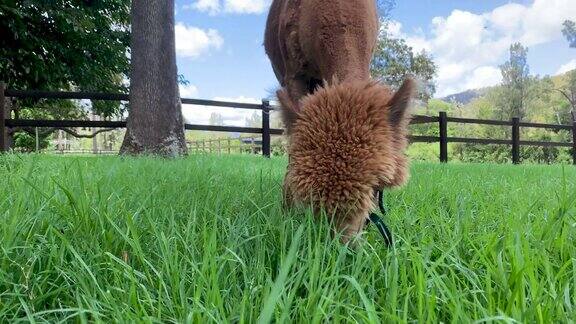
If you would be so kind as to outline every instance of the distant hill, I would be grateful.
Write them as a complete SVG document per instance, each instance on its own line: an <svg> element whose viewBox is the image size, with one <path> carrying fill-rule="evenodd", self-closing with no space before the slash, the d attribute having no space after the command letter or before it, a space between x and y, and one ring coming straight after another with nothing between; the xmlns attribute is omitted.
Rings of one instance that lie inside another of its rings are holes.
<svg viewBox="0 0 576 324"><path fill-rule="evenodd" d="M467 90L459 93L453 94L439 99L446 102L457 102L463 104L467 104L471 102L473 100L484 95L491 88L487 87L486 88L474 89Z"/></svg>
<svg viewBox="0 0 576 324"><path fill-rule="evenodd" d="M469 103L475 99L481 97L486 94L489 90L500 87L498 84L497 86L487 87L476 89L471 89L458 93L452 94L439 99L446 102L457 102L465 105ZM569 72L565 72L567 73L551 76L550 77L553 83L557 85L565 82Z"/></svg>

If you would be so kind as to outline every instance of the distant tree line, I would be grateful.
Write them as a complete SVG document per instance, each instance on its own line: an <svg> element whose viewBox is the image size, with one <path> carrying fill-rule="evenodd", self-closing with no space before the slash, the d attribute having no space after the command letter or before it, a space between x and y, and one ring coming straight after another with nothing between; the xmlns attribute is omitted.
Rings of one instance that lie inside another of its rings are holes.
<svg viewBox="0 0 576 324"><path fill-rule="evenodd" d="M149 0L50 1L28 0L24 1L5 1L0 4L0 80L5 81L10 88L52 90L126 92L130 86L133 97L132 105L123 105L118 102L93 102L90 108L75 100L21 100L11 103L10 109L21 118L64 119L86 118L91 112L107 118L121 117L130 110L128 137L124 140L123 151L129 153L149 153L170 156L186 154L177 82L186 82L183 76L177 74L174 52L160 48L159 44L174 44L173 25L173 1ZM394 0L378 0L382 28L371 68L373 76L396 88L407 76L419 79L421 86L419 97L424 113L433 114L443 110L458 116L508 120L513 117L540 122L567 124L576 119L576 72L572 71L558 78L531 76L527 57L528 49L519 43L511 44L509 60L500 67L503 81L501 86L491 88L482 96L469 103L446 103L432 98L436 91L435 78L437 71L432 55L424 51L417 52L402 39L391 35L386 27L395 4ZM483 159L489 161L503 161L509 154L509 147L500 146L453 145L454 155L463 160ZM487 126L451 126L450 133L474 137L509 137L509 129ZM548 162L561 160L565 154L564 150L553 148L526 148L524 155L530 159ZM522 134L524 139L569 141L567 132L550 132L543 130L529 130ZM11 134L14 145L26 147L35 144L31 129L16 129ZM576 24L572 21L564 21L562 31L570 47L576 48ZM411 150L416 157L433 156L432 149L415 146ZM245 119L246 126L260 127L260 111ZM44 129L40 131L41 146L46 146L54 129ZM426 134L437 132L433 127L419 125L414 127L415 132ZM224 125L224 117L214 113L208 122L213 125ZM167 131L150 133L150 127L159 127ZM164 100L158 101L161 86ZM131 78L142 82L128 82ZM162 67L152 71L151 67Z"/></svg>
<svg viewBox="0 0 576 324"><path fill-rule="evenodd" d="M502 77L502 84L487 90L484 94L468 103L431 101L427 111L435 115L438 111L446 111L453 116L485 119L508 120L515 116L527 121L569 125L576 120L576 70L570 71L563 75L552 77L547 76L543 77L531 75L527 58L528 49L518 42L510 46L509 59L500 66ZM452 158L470 162L509 162L511 158L509 145L490 145L454 144L450 146ZM511 139L511 127L481 125L469 125L449 124L449 136L477 138ZM543 163L571 162L570 149L553 147L531 147L522 147L521 156L524 161ZM524 128L521 134L522 140L566 142L571 142L572 138L570 131L553 131L542 129ZM411 155L418 159L428 160L437 158L437 148L428 145L416 144L410 148ZM413 127L414 133L438 136L436 125L417 125ZM568 41L572 39L567 35Z"/></svg>

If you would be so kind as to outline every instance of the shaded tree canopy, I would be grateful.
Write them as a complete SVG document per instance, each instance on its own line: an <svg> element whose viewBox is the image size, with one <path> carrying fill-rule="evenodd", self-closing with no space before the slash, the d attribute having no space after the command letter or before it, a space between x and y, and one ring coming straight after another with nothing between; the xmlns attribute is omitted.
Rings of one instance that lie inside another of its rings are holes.
<svg viewBox="0 0 576 324"><path fill-rule="evenodd" d="M125 92L127 87L122 83L129 71L129 46L130 42L129 25L130 0L100 0L96 1L82 0L5 0L0 5L0 80L7 83L9 87L19 89L62 90L92 90L116 92ZM97 113L108 116L118 113L120 105L116 103L97 102L93 108Z"/></svg>

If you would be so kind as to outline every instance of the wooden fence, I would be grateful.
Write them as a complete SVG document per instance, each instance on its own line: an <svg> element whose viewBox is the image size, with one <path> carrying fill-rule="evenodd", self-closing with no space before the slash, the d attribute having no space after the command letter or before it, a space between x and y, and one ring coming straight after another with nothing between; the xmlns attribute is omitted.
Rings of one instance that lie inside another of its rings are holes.
<svg viewBox="0 0 576 324"><path fill-rule="evenodd" d="M262 152L262 138L256 138L252 136L248 137L241 136L236 138L230 137L220 138L202 139L187 141L189 152L194 153L216 153L220 154L225 153L229 154L233 153L246 153L257 154Z"/></svg>
<svg viewBox="0 0 576 324"><path fill-rule="evenodd" d="M448 162L448 143L494 144L499 145L510 145L512 161L516 164L520 163L520 146L561 147L572 148L573 163L576 164L576 121L571 125L560 125L522 122L517 118L513 118L509 121L473 119L450 117L444 112L440 112L437 117L415 115L412 120L411 124L437 123L439 131L439 136L426 136L414 135L410 136L410 142L433 143L439 143L440 152L439 157L441 162ZM55 92L5 89L4 84L0 82L0 152L8 151L7 134L7 128L24 127L41 127L64 128L76 127L115 128L126 128L126 121L55 120L36 120L12 118L5 108L5 97L28 99L75 99L121 101L129 101L129 96L125 94L120 94L89 92ZM270 157L271 149L271 135L281 135L283 130L270 128L270 112L278 108L270 105L269 101L263 99L261 104L254 104L182 98L182 103L196 105L258 110L262 111L262 126L258 128L229 126L213 126L207 125L185 124L185 129L192 130L260 134L262 139L262 154L266 157ZM487 125L511 127L511 139L492 139L448 137L448 122L453 123ZM572 142L557 142L523 141L520 137L520 128L541 128L555 130L566 130L572 133Z"/></svg>

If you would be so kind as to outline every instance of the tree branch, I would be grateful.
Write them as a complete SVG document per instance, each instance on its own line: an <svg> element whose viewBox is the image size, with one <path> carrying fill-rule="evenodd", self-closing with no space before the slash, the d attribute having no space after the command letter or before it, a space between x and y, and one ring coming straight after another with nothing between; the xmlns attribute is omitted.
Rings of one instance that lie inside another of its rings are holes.
<svg viewBox="0 0 576 324"><path fill-rule="evenodd" d="M570 97L566 91L561 89L554 88L551 90L554 90L560 92L569 102L573 107L576 106L576 102L574 102L573 98Z"/></svg>
<svg viewBox="0 0 576 324"><path fill-rule="evenodd" d="M115 130L115 128L109 128L101 129L90 134L80 134L70 129L61 127L52 127L48 128L41 128L44 130L38 134L42 137L48 136L56 130L61 130L71 135L76 138L93 138L100 133L107 132ZM35 129L32 127L18 127L10 129L12 133L19 131L24 131L31 135L35 135Z"/></svg>
<svg viewBox="0 0 576 324"><path fill-rule="evenodd" d="M109 132L115 130L115 128L109 128L101 129L92 133L93 134L80 134L70 129L66 128L53 128L56 129L61 130L71 135L76 138L93 138L97 135L104 132Z"/></svg>

